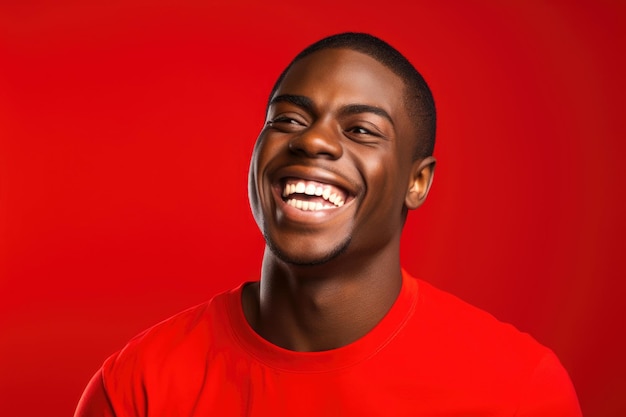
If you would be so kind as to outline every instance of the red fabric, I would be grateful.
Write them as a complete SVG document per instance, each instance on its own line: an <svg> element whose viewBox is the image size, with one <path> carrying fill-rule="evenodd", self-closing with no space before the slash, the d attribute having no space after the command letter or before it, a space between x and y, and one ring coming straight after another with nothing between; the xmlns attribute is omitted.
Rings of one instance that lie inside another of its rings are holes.
<svg viewBox="0 0 626 417"><path fill-rule="evenodd" d="M246 322L241 307L241 287L218 296L209 302L183 312L149 329L130 341L124 349L107 360L89 384L78 407L77 416L336 416L581 416L576 395L566 372L554 354L529 336L448 294L405 274L401 294L391 310L369 334L348 346L325 352L293 352L274 346L257 335Z"/></svg>

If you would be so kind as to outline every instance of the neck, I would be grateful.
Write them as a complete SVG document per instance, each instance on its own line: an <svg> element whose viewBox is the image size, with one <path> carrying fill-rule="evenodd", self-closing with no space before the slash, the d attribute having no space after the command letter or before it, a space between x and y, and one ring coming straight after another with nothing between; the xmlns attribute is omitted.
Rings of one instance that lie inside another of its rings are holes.
<svg viewBox="0 0 626 417"><path fill-rule="evenodd" d="M400 291L402 280L398 250L392 251L392 257L382 253L369 257L359 257L359 262L350 262L345 259L336 259L325 264L313 266L296 266L284 263L275 257L271 251L266 250L263 262L262 276L259 284L247 287L244 297L244 311L249 322L256 332L269 341L284 348L297 351L319 351L337 348L355 341L370 331L387 313L395 301Z"/></svg>

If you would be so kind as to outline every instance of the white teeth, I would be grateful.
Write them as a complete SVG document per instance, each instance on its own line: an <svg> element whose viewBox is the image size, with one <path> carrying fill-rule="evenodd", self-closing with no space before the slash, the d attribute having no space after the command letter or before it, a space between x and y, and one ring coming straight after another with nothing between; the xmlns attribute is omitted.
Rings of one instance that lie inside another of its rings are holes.
<svg viewBox="0 0 626 417"><path fill-rule="evenodd" d="M290 181L284 185L283 193L283 197L287 197L294 194L304 194L308 196L319 196L333 205L326 204L321 201L316 201L302 200L295 198L287 199L286 202L293 207L306 211L316 211L330 209L340 207L345 204L343 193L339 192L333 192L334 186L325 185L318 185L317 183L304 181Z"/></svg>
<svg viewBox="0 0 626 417"><path fill-rule="evenodd" d="M332 206L325 205L320 202L312 202L294 199L289 199L286 203L291 206L304 211L317 211L330 209L335 208ZM343 206L344 202L340 200L335 203L335 207L339 207Z"/></svg>

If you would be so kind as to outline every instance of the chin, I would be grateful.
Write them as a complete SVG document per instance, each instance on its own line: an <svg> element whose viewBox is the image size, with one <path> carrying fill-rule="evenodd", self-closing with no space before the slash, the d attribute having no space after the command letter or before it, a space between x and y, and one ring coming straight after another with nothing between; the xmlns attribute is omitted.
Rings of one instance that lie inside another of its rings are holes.
<svg viewBox="0 0 626 417"><path fill-rule="evenodd" d="M283 245L290 248L285 248L279 244L267 234L264 236L267 245L273 254L284 263L295 266L315 266L325 264L337 258L347 250L350 244L351 240L350 236L329 249L325 251L317 251L294 248L293 245Z"/></svg>

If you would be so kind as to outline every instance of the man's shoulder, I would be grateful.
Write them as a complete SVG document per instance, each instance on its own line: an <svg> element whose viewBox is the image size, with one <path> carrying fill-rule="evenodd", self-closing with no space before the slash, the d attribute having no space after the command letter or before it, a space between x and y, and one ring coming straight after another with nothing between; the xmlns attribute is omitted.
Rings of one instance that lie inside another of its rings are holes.
<svg viewBox="0 0 626 417"><path fill-rule="evenodd" d="M420 329L429 335L429 340L440 341L433 344L433 349L448 351L450 361L452 353L456 353L462 361L473 360L479 362L479 359L487 361L497 368L497 364L506 365L508 373L517 367L520 372L531 369L547 357L553 357L552 351L540 343L528 333L522 331L512 324L500 320L490 313L465 301L422 280L418 280L419 290L418 320Z"/></svg>
<svg viewBox="0 0 626 417"><path fill-rule="evenodd" d="M402 344L417 360L402 365L411 376L419 375L422 380L428 380L434 392L453 392L466 398L468 403L497 404L504 409L515 409L518 415L580 416L576 394L566 371L553 351L540 343L531 335L448 292L441 290L423 280L417 280L418 300L408 333Z"/></svg>
<svg viewBox="0 0 626 417"><path fill-rule="evenodd" d="M227 339L229 316L228 312L229 306L233 299L238 297L242 284L234 289L217 294L209 300L184 310L152 326L135 336L119 351L107 359L103 369L118 372L125 368L136 370L149 369L156 363L166 366L170 363L175 366L188 361L198 355L203 356L210 349L215 348L216 343L222 343Z"/></svg>
<svg viewBox="0 0 626 417"><path fill-rule="evenodd" d="M225 352L232 351L236 345L231 334L229 309L233 309L243 284L235 289L218 294L208 301L185 310L147 329L133 338L118 352L110 356L104 363L93 381L96 390L106 396L108 404L115 410L125 410L130 403L138 410L147 410L148 404L164 410L193 407L194 397L205 382L211 366L207 361L209 357L223 357ZM176 413L164 413L164 415L176 415Z"/></svg>

